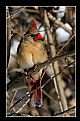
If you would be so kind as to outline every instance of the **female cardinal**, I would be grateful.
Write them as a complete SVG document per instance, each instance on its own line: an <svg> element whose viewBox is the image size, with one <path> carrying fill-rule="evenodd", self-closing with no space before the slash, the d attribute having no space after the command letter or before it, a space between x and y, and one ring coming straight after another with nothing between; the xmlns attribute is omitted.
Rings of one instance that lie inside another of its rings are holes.
<svg viewBox="0 0 80 121"><path fill-rule="evenodd" d="M29 28L27 32L21 41L19 45L17 50L18 60L19 63L21 68L26 69L28 69L32 67L36 64L42 63L47 60L48 56L47 58L47 53L44 45L42 41L41 42L42 36L38 32L35 21L33 20L35 19L31 20L30 25L29 23ZM42 74L42 70L44 69L42 69L34 75L31 75L30 82L30 92L34 91L32 92L34 93L30 93L30 105L33 107L38 106L39 108L42 104L42 89L37 87L41 87L41 82L40 78Z"/></svg>

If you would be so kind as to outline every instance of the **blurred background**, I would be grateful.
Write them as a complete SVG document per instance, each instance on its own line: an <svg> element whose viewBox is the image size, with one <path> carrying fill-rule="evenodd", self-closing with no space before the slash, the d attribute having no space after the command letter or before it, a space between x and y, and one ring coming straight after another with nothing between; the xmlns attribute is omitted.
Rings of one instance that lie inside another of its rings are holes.
<svg viewBox="0 0 80 121"><path fill-rule="evenodd" d="M71 51L75 51L76 41L76 7L74 6L69 7L67 6L42 6L44 7L38 6L6 6L6 27L7 55L7 67L6 88L6 116L64 116L76 116L76 112L75 108L76 104L76 81L75 70L76 72L75 65L75 54L71 56L66 56L53 64L48 64L48 66L43 77L42 81L42 85L44 85L42 89L43 91L43 103L42 107L36 107L32 109L29 105L29 98L28 91L29 93L28 84L28 79L26 83L25 83L24 79L26 78L19 70L18 72L19 67L17 57L17 48L24 34L28 31L30 19L31 20L34 18L37 24L38 31L39 31L43 38L43 42L45 43L48 55L48 59L57 55L64 54L68 52L69 54ZM16 102L17 100L17 102L14 106L12 105ZM48 79L50 81L47 83ZM12 108L10 109L11 106L13 106ZM62 91L60 89L61 87Z"/></svg>

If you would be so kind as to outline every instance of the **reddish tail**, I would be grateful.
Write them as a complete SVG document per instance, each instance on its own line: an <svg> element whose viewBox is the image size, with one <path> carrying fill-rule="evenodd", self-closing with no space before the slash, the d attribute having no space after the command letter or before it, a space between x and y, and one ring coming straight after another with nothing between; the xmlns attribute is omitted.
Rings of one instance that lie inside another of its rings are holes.
<svg viewBox="0 0 80 121"><path fill-rule="evenodd" d="M41 87L41 81L39 79L37 83L37 88L38 88L37 91L37 96L36 105L39 107L41 107L42 103L42 89L38 87L40 87Z"/></svg>
<svg viewBox="0 0 80 121"><path fill-rule="evenodd" d="M31 107L35 107L36 106L41 107L42 103L42 89L38 87L41 87L41 81L39 80L36 82L37 81L31 78L30 81L30 93L31 91L30 98L30 103ZM34 90L35 90L35 91L34 92ZM33 92L33 93L32 94L32 92Z"/></svg>

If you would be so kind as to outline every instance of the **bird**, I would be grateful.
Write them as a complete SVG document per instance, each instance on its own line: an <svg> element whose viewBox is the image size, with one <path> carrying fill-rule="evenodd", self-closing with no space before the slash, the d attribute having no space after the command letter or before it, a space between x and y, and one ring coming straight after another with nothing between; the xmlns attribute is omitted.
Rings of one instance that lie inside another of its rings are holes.
<svg viewBox="0 0 80 121"><path fill-rule="evenodd" d="M38 31L35 19L32 19L29 24L29 28L27 32L26 32L24 36L21 40L19 45L17 49L18 62L20 66L20 69L21 67L24 71L24 69L29 69L33 67L37 64L43 63L43 62L47 61L48 57L48 56L45 44L44 44L42 35L38 32ZM41 86L41 76L44 68L41 68L40 71L35 74L30 76L29 82L30 98L30 106L33 107L38 106L36 107L41 107L43 103L42 89ZM34 91L33 92L33 93L30 92Z"/></svg>

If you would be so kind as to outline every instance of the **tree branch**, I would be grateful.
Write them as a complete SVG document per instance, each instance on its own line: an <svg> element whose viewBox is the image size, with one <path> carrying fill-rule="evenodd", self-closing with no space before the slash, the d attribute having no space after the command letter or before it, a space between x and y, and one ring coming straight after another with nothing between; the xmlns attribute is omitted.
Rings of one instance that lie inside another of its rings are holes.
<svg viewBox="0 0 80 121"><path fill-rule="evenodd" d="M61 111L63 111L67 109L68 109L67 103L63 88L61 84L61 79L62 81L61 75L58 76L53 79L53 80L57 94L59 99L59 103L60 105ZM46 30L48 40L47 38L47 40L49 45L50 51L50 53L51 57L55 57L56 55L56 48L54 43L55 43L54 39L55 39L53 35L52 37L52 32L51 34L50 30ZM53 75L57 75L55 74L59 73L59 67L58 62L54 62L56 63L52 63L52 64ZM49 28L50 27L50 23L48 17L50 17L50 13L49 15L48 13L49 16L47 16L47 14L46 10L44 10L44 23L46 28L46 24ZM56 21L56 19L53 20Z"/></svg>
<svg viewBox="0 0 80 121"><path fill-rule="evenodd" d="M76 51L70 51L72 52L68 52L64 54L59 55L49 59L46 61L36 66L38 67L34 68L36 67L33 67L28 70L27 71L27 75L23 74L25 75L22 75L21 79L19 76L17 79L11 81L7 84L7 90L9 90L15 83L19 83L18 82L17 80L19 80L20 83L20 79L21 80L25 78L26 75L28 79L29 78L28 75L29 77L32 73L34 75L35 74L42 68L50 64L60 60L66 57L72 56L76 53L73 53ZM15 71L18 72L16 71L20 72L23 70L21 69L15 68L17 69L14 69L8 72L9 73L11 73Z"/></svg>
<svg viewBox="0 0 80 121"><path fill-rule="evenodd" d="M54 21L57 25L61 27L66 31L72 35L72 31L66 27L63 23L57 20L56 19L55 17L50 14L52 13L47 12L49 13L47 13L50 20Z"/></svg>
<svg viewBox="0 0 80 121"><path fill-rule="evenodd" d="M23 97L18 100L11 106L9 110L10 110L17 104L21 101L26 97L28 98L27 101L28 99L27 104L29 100L28 101L30 94L31 94L37 90L37 89L42 88L43 89L46 85L47 84L54 78L56 77L66 69L73 64L74 64L75 61L71 63L67 66L61 71L55 75L50 77L46 82L47 83L45 83L41 86L40 86L36 89L29 93L28 91ZM49 96L49 98L50 98L50 97Z"/></svg>
<svg viewBox="0 0 80 121"><path fill-rule="evenodd" d="M35 74L42 68L50 64L51 63L55 63L53 62L58 61L66 57L67 56L72 56L76 53L73 53L76 51L70 51L72 52L63 53L65 54L58 55L49 59L46 61L38 65L35 69L35 66L33 70L33 67L28 70L27 73L28 76L32 74L34 75Z"/></svg>
<svg viewBox="0 0 80 121"><path fill-rule="evenodd" d="M63 115L70 114L73 112L76 107L77 106L74 106L70 108L69 109L59 113L54 114L54 116L59 116Z"/></svg>

